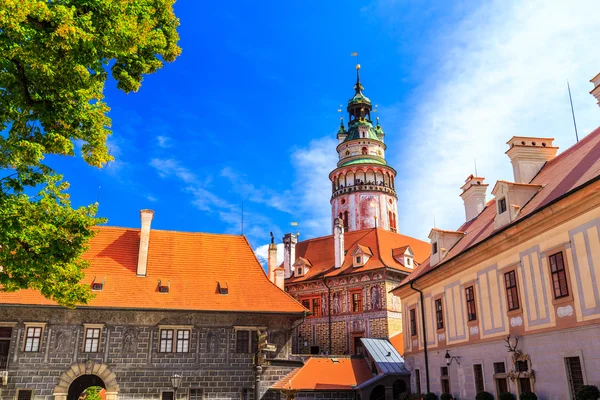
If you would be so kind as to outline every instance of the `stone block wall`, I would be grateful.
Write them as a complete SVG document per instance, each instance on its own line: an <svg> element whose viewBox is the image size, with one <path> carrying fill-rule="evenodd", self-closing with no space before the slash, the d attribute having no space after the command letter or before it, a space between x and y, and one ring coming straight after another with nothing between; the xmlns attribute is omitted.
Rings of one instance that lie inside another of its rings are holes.
<svg viewBox="0 0 600 400"><path fill-rule="evenodd" d="M267 328L270 338L277 340L278 350L272 355L283 359L289 358L291 348L289 330L296 317L283 315L222 313L201 313L169 311L123 311L51 308L47 307L0 307L0 324L13 326L8 363L8 385L0 388L0 400L15 400L19 389L33 390L34 400L65 400L70 383L82 375L101 375L107 388L107 400L126 399L159 399L162 391L172 391L170 378L174 373L183 376L177 399L187 399L189 389L196 388L204 390L204 399L241 399L243 390L248 400L253 399L255 372L253 353L236 353L236 326L258 326ZM185 326L191 328L188 353L159 353L159 326ZM39 352L23 352L25 323L46 322ZM98 352L92 353L83 352L85 323L104 323ZM261 379L265 379L262 389L263 395L270 385L289 373L290 366L264 370Z"/></svg>

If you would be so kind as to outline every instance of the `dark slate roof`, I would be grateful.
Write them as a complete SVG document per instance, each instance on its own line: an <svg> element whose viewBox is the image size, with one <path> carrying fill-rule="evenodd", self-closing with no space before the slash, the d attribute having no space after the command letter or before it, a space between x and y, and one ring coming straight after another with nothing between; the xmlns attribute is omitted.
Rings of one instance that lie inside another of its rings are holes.
<svg viewBox="0 0 600 400"><path fill-rule="evenodd" d="M377 366L379 371L383 374L408 374L409 372L404 366L404 361L398 352L390 342L386 339L361 338L361 341L364 347Z"/></svg>

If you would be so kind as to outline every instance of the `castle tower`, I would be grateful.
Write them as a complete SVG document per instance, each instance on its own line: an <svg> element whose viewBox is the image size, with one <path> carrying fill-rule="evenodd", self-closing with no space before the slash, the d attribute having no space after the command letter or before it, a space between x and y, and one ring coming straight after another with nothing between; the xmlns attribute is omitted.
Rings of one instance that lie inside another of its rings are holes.
<svg viewBox="0 0 600 400"><path fill-rule="evenodd" d="M332 185L332 228L337 217L343 220L344 232L376 227L397 232L399 228L397 220L397 199L394 183L396 171L387 164L385 156L384 132L377 119L377 125L373 126L371 118L372 103L362 92L364 88L360 82L360 65L356 65L357 77L354 96L348 101L347 111L349 115L348 130L344 125L343 118L337 136L339 143L336 149L339 155L337 167L329 175Z"/></svg>

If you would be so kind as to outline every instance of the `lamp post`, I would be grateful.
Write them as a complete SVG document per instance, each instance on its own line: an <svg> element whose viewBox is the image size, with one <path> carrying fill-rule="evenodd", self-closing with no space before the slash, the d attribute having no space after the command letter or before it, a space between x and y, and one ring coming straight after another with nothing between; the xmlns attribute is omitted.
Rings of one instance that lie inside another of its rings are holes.
<svg viewBox="0 0 600 400"><path fill-rule="evenodd" d="M173 374L170 379L171 379L171 382L174 394L174 400L178 399L177 398L177 391L180 386L181 386L182 378L179 374Z"/></svg>

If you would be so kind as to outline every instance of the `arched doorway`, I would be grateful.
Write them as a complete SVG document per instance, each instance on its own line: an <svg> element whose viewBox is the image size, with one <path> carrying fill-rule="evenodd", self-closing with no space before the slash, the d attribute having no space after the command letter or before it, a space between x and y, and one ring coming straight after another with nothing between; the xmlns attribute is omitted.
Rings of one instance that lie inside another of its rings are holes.
<svg viewBox="0 0 600 400"><path fill-rule="evenodd" d="M393 382L393 399L395 400L399 398L400 394L406 392L407 390L406 382L403 380L399 379Z"/></svg>
<svg viewBox="0 0 600 400"><path fill-rule="evenodd" d="M370 400L385 400L385 387L381 385L378 385L371 391Z"/></svg>
<svg viewBox="0 0 600 400"><path fill-rule="evenodd" d="M67 400L78 400L85 390L91 387L101 387L106 389L104 382L98 376L94 375L81 375L73 381L69 387L68 391Z"/></svg>
<svg viewBox="0 0 600 400"><path fill-rule="evenodd" d="M105 364L99 364L89 360L85 363L74 364L58 378L58 382L54 389L53 395L55 400L77 400L80 394L89 387L100 386L106 390L104 395L106 400L117 400L119 389L116 376Z"/></svg>

